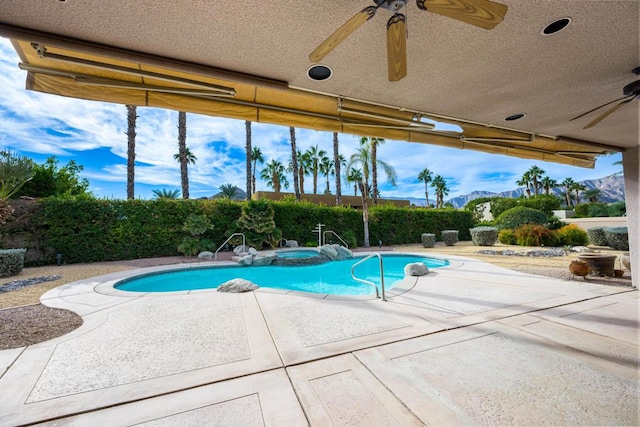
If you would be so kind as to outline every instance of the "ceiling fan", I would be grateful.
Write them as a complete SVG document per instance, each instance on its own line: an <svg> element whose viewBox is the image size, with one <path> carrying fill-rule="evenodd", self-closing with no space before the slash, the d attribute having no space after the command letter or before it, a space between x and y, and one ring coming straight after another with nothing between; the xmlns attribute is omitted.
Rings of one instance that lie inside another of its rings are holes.
<svg viewBox="0 0 640 427"><path fill-rule="evenodd" d="M387 23L387 50L388 72L389 81L398 81L406 76L406 15L398 12L406 6L407 0L373 0L376 5L366 7L357 13L320 44L309 56L310 61L319 62L357 29L374 16L380 7L387 9L394 13ZM487 0L417 0L417 5L419 9L455 19L488 30L492 29L502 21L507 11L507 6Z"/></svg>
<svg viewBox="0 0 640 427"><path fill-rule="evenodd" d="M602 108L620 101L620 102L615 105L597 117L585 126L583 129L588 129L595 126L603 120L636 98L640 99L640 80L633 81L635 82L630 83L623 87L623 97L617 99L599 106L569 120L572 121L580 118ZM636 75L640 75L640 66L631 71Z"/></svg>

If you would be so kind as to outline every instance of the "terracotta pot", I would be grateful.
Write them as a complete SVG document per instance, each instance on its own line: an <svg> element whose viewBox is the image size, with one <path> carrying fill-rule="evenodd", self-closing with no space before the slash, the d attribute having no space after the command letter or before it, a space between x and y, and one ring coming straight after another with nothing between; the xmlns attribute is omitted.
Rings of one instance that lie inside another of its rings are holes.
<svg viewBox="0 0 640 427"><path fill-rule="evenodd" d="M569 271L575 276L581 276L583 277L587 275L590 271L590 269L586 262L574 260L570 263L569 267Z"/></svg>

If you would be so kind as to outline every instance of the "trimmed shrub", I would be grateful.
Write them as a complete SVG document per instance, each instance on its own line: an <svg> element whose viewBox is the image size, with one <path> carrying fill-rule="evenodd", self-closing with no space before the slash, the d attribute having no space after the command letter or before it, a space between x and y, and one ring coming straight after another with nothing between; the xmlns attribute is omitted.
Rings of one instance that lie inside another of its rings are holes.
<svg viewBox="0 0 640 427"><path fill-rule="evenodd" d="M611 204L607 207L608 209L609 216L614 217L626 216L626 205L625 201L619 201Z"/></svg>
<svg viewBox="0 0 640 427"><path fill-rule="evenodd" d="M629 250L628 231L627 227L609 227L603 229L606 236L607 245L615 250L627 251Z"/></svg>
<svg viewBox="0 0 640 427"><path fill-rule="evenodd" d="M442 239L446 246L451 246L456 245L454 244L458 242L458 234L459 234L458 230L443 230L441 233Z"/></svg>
<svg viewBox="0 0 640 427"><path fill-rule="evenodd" d="M498 239L501 243L511 245L515 245L517 240L514 231L511 229L504 229L500 231L498 235Z"/></svg>
<svg viewBox="0 0 640 427"><path fill-rule="evenodd" d="M497 228L493 227L476 227L469 230L473 241L474 245L479 246L491 246L495 244L498 234Z"/></svg>
<svg viewBox="0 0 640 427"><path fill-rule="evenodd" d="M587 232L581 228L574 224L570 224L565 226L556 231L556 236L560 245L583 246L588 244L589 238Z"/></svg>
<svg viewBox="0 0 640 427"><path fill-rule="evenodd" d="M504 212L515 207L526 207L542 211L548 216L552 215L552 211L560 208L562 201L562 199L555 195L551 195L541 194L543 195L534 196L530 198L521 197L519 198L493 198L491 201L491 212L495 219Z"/></svg>
<svg viewBox="0 0 640 427"><path fill-rule="evenodd" d="M495 221L495 226L499 229L515 229L515 228L525 224L532 224L543 225L548 222L548 216L542 211L525 207L515 207L504 212L497 217Z"/></svg>
<svg viewBox="0 0 640 427"><path fill-rule="evenodd" d="M607 238L603 227L594 227L587 229L587 233L590 243L597 246L607 246Z"/></svg>
<svg viewBox="0 0 640 427"><path fill-rule="evenodd" d="M19 274L22 270L24 265L24 261L26 249L7 249L5 250L0 250L0 277L7 277Z"/></svg>
<svg viewBox="0 0 640 427"><path fill-rule="evenodd" d="M421 240L423 247L427 248L431 248L435 246L435 234L427 233L423 233L421 236Z"/></svg>
<svg viewBox="0 0 640 427"><path fill-rule="evenodd" d="M560 218L554 215L552 215L549 219L546 225L546 227L550 229L551 230L557 230L561 228L565 225L560 219Z"/></svg>
<svg viewBox="0 0 640 427"><path fill-rule="evenodd" d="M535 224L525 224L513 230L516 236L516 244L523 246L552 246L556 244L557 240L553 231L544 226Z"/></svg>

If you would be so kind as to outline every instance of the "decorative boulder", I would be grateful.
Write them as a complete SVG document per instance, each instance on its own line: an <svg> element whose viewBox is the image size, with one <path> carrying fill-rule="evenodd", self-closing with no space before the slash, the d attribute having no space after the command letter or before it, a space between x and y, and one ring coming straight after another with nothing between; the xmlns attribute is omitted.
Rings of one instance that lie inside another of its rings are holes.
<svg viewBox="0 0 640 427"><path fill-rule="evenodd" d="M352 251L345 247L340 245L335 245L334 247L336 250L338 254L338 258L339 260L352 259L353 255Z"/></svg>
<svg viewBox="0 0 640 427"><path fill-rule="evenodd" d="M427 266L426 266L422 263L417 262L415 263L411 263L407 264L404 268L404 272L405 276L423 276L429 273L429 270Z"/></svg>
<svg viewBox="0 0 640 427"><path fill-rule="evenodd" d="M338 259L338 251L331 245L324 245L319 248L320 253L326 255L330 260L334 261Z"/></svg>
<svg viewBox="0 0 640 427"><path fill-rule="evenodd" d="M254 257L251 255L244 255L246 256L239 257L239 258L238 262L242 265L250 266L253 265Z"/></svg>
<svg viewBox="0 0 640 427"><path fill-rule="evenodd" d="M235 278L228 281L218 286L217 290L218 292L239 293L245 292L252 291L259 288L257 285L247 280L239 278Z"/></svg>
<svg viewBox="0 0 640 427"><path fill-rule="evenodd" d="M249 247L245 245L239 245L234 248L233 249L233 253L237 255L249 253Z"/></svg>
<svg viewBox="0 0 640 427"><path fill-rule="evenodd" d="M198 254L197 258L201 260L211 260L214 256L214 254L212 252L208 251L203 251Z"/></svg>
<svg viewBox="0 0 640 427"><path fill-rule="evenodd" d="M275 254L268 254L270 255L258 256L253 256L252 266L263 266L272 264L273 262L277 257ZM248 255L251 256L253 255Z"/></svg>
<svg viewBox="0 0 640 427"><path fill-rule="evenodd" d="M285 247L295 248L299 247L299 245L297 241L295 240L286 240Z"/></svg>

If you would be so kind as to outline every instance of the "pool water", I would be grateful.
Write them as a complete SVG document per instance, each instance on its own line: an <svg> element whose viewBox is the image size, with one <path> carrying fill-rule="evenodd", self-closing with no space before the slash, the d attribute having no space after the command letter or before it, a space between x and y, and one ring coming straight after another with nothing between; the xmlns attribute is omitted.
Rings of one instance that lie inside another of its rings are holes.
<svg viewBox="0 0 640 427"><path fill-rule="evenodd" d="M275 266L253 267L234 266L193 268L144 275L123 280L114 286L119 290L139 292L165 292L215 288L226 281L236 278L242 278L250 281L261 287L337 295L366 295L375 293L372 286L355 281L351 276L351 268L361 257L342 261L334 261L318 265L300 266ZM383 259L385 289L390 289L404 277L404 268L407 263L421 262L431 269L449 265L448 261L414 255L398 255L384 254ZM372 258L355 268L355 276L376 283L379 288L380 281L379 262L377 258Z"/></svg>
<svg viewBox="0 0 640 427"><path fill-rule="evenodd" d="M320 253L316 250L281 250L275 252L278 258L291 259L301 259L319 257Z"/></svg>

